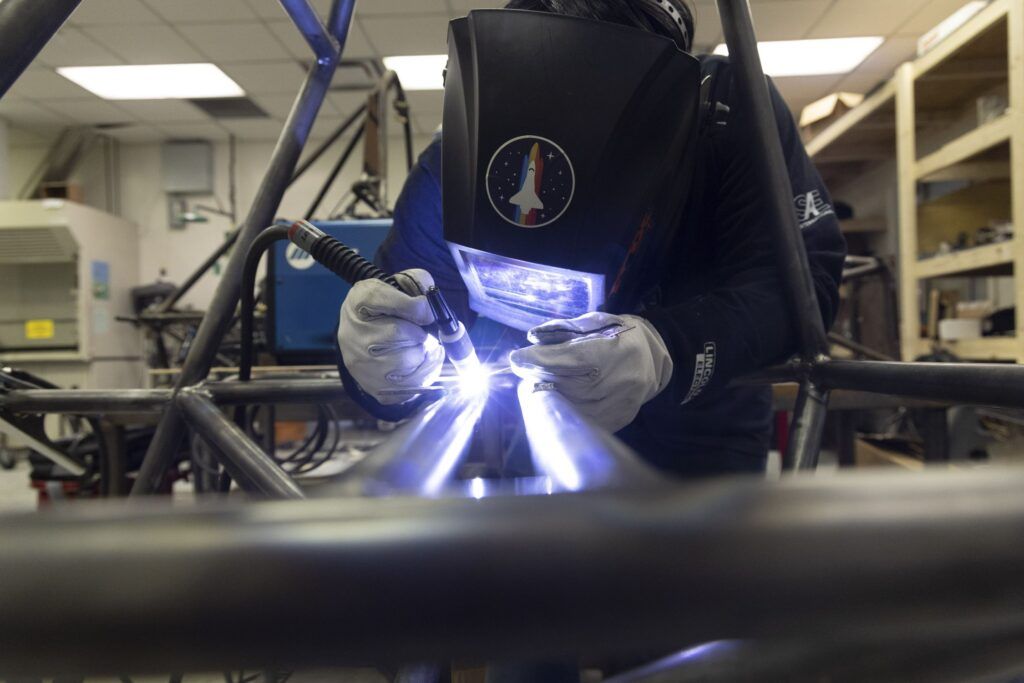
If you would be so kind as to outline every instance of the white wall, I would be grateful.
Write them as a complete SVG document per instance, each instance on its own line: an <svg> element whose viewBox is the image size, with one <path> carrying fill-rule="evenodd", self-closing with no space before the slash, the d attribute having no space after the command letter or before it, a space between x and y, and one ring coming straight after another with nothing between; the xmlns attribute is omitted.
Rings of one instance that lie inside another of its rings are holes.
<svg viewBox="0 0 1024 683"><path fill-rule="evenodd" d="M0 200L9 199L9 173L8 169L9 165L8 152L8 131L6 122L0 118Z"/></svg>
<svg viewBox="0 0 1024 683"><path fill-rule="evenodd" d="M188 225L183 229L172 229L169 224L167 197L162 189L160 143L122 144L119 151L120 182L117 188L120 215L137 224L139 235L140 283L152 282L159 278L180 284L218 246L233 226L227 217L209 216L209 222ZM237 145L236 180L239 220L243 219L252 203L274 148L274 142L239 141ZM338 141L285 195L277 216L289 218L302 217L343 149L344 141ZM103 151L97 149L82 161L72 180L83 187L86 203L107 211L106 168ZM12 193L17 192L46 153L48 147L41 145L10 147L9 185ZM391 138L389 148L389 200L392 206L407 175L404 156L404 144L400 138ZM226 141L214 144L214 176L216 197L226 209L229 202L228 145ZM321 215L331 209L358 176L361 169L362 148L358 148L321 207ZM219 280L219 276L211 270L182 301L182 305L202 309L206 307ZM416 156L430 143L430 136L419 136L413 139ZM189 202L215 206L217 202L214 196L195 196ZM307 147L307 153L318 143L312 142Z"/></svg>

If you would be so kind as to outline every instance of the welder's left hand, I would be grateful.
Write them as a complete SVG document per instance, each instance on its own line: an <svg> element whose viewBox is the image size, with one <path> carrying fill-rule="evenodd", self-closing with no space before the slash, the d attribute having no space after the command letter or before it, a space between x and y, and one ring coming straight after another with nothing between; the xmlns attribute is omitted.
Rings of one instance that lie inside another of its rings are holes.
<svg viewBox="0 0 1024 683"><path fill-rule="evenodd" d="M618 431L633 421L642 406L660 393L671 381L673 364L664 341L652 325L643 318L630 315L616 315L594 312L569 320L553 320L530 330L527 337L535 345L514 351L510 357L513 372L524 379L551 383L587 417L612 432Z"/></svg>

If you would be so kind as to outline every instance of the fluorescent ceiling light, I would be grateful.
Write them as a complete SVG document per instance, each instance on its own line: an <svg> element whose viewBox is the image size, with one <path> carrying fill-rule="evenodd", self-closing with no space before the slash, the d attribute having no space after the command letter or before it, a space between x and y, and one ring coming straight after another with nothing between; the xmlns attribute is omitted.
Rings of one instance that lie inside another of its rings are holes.
<svg viewBox="0 0 1024 683"><path fill-rule="evenodd" d="M236 97L245 95L244 90L214 64L208 63L185 64L131 65L74 67L59 67L56 72L103 99L118 100L193 99Z"/></svg>
<svg viewBox="0 0 1024 683"><path fill-rule="evenodd" d="M777 41L759 42L758 47L764 70L769 76L778 77L841 74L851 72L884 42L883 37L853 37L847 38ZM728 47L721 43L714 52L718 55L728 55Z"/></svg>
<svg viewBox="0 0 1024 683"><path fill-rule="evenodd" d="M447 55L417 55L415 56L397 56L385 57L383 61L386 69L396 72L405 90L444 90L443 73L447 63Z"/></svg>

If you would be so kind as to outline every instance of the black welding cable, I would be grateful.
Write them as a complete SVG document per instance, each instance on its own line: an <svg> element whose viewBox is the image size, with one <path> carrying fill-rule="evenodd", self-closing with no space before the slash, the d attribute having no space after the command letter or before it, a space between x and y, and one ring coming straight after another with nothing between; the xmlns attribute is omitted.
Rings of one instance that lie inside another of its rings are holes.
<svg viewBox="0 0 1024 683"><path fill-rule="evenodd" d="M244 265L240 301L240 309L241 327L239 381L247 381L251 379L254 351L253 337L256 276L259 264L264 253L275 242L288 240L289 225L274 225L261 232L253 242L248 251Z"/></svg>

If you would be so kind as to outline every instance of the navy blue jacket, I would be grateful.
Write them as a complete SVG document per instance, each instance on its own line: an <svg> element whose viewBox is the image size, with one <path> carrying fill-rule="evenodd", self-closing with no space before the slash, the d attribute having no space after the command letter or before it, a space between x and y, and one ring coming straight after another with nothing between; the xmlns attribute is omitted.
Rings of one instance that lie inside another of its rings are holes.
<svg viewBox="0 0 1024 683"><path fill-rule="evenodd" d="M749 150L757 143L742 111L737 110L728 60L711 56L702 60L706 72L715 73L714 99L730 107L727 126L709 126L702 137L693 196L673 247L673 266L661 285L659 295L640 312L656 327L668 346L675 365L671 386L643 408L635 422L618 434L652 463L668 471L686 475L763 469L771 428L770 392L763 388L738 388L727 386L732 379L788 357L797 351L798 343L776 266L763 184L749 163ZM394 225L376 259L389 272L416 267L428 270L465 319L469 314L467 292L443 238L441 194L441 148L439 135L417 161L396 204ZM791 113L773 85L772 93L779 133L794 193L794 209L800 222L823 320L830 326L838 310L838 291L846 248L828 191L807 155Z"/></svg>

